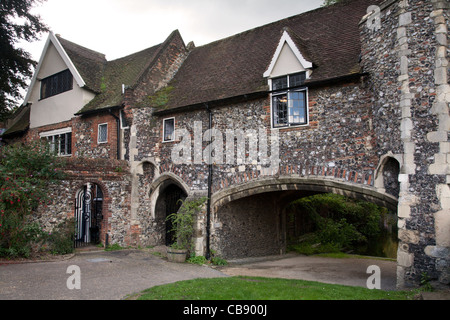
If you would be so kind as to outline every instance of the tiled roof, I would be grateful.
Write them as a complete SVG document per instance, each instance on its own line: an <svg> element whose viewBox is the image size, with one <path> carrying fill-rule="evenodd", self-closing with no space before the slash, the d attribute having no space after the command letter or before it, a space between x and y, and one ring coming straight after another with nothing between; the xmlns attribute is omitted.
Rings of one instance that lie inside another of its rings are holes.
<svg viewBox="0 0 450 320"><path fill-rule="evenodd" d="M7 137L12 136L23 133L24 132L29 129L30 115L30 105L24 105L19 108L15 113L11 123L7 129L2 135L3 137Z"/></svg>
<svg viewBox="0 0 450 320"><path fill-rule="evenodd" d="M163 110L188 106L260 92L268 91L267 80L263 76L271 61L282 35L283 31L287 31L304 57L312 62L314 66L313 72L309 82L323 81L359 73L360 39L359 24L369 5L376 4L382 0L347 0L342 3L314 10L238 34L194 49L169 85L172 89L168 101Z"/></svg>
<svg viewBox="0 0 450 320"><path fill-rule="evenodd" d="M98 82L99 92L96 97L80 110L79 114L110 107L120 106L123 100L122 91L122 85L129 86L134 86L142 72L146 69L149 64L154 58L160 46L158 45L133 54L116 60L114 60L106 63L103 71L100 75Z"/></svg>
<svg viewBox="0 0 450 320"><path fill-rule="evenodd" d="M164 42L160 44L122 58L110 61L103 61L101 55L90 52L86 53L83 48L76 50L68 49L72 52L77 52L71 56L68 53L76 67L82 74L83 79L88 83L93 83L92 87L97 94L94 99L82 108L77 114L83 114L93 112L104 109L121 106L123 102L122 86L129 87L135 87L140 84L141 77L154 66L155 62L169 44L177 37L181 38L178 30L175 30ZM60 42L64 47L66 42ZM102 70L99 69L102 64Z"/></svg>
<svg viewBox="0 0 450 320"><path fill-rule="evenodd" d="M107 61L104 54L86 48L62 38L61 36L57 35L56 36L58 40L77 69L89 89L95 92L100 92L100 81L102 73L106 65Z"/></svg>

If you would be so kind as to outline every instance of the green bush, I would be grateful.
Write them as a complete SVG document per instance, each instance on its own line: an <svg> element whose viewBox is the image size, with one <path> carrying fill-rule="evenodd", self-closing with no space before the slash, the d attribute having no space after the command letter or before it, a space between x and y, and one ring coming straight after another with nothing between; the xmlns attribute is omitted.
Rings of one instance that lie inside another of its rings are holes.
<svg viewBox="0 0 450 320"><path fill-rule="evenodd" d="M228 265L228 262L224 259L220 257L212 257L211 259L211 263L214 265L223 266Z"/></svg>
<svg viewBox="0 0 450 320"><path fill-rule="evenodd" d="M74 252L73 240L74 232L74 219L68 219L63 221L58 225L54 228L51 234L49 234L47 242L48 242L50 252L55 255L60 255L69 254Z"/></svg>
<svg viewBox="0 0 450 320"><path fill-rule="evenodd" d="M203 256L192 256L186 261L189 263L201 265L206 264L208 260Z"/></svg>
<svg viewBox="0 0 450 320"><path fill-rule="evenodd" d="M28 217L39 205L44 203L48 196L47 191L50 184L64 177L59 169L63 163L50 150L47 144L39 141L25 144L17 144L0 148L0 256L15 257L19 256L28 257L31 250L31 244L40 233L39 227L28 222Z"/></svg>
<svg viewBox="0 0 450 320"><path fill-rule="evenodd" d="M358 246L366 244L370 241L376 239L381 233L380 222L383 215L387 213L387 209L383 208L371 203L363 201L350 199L340 195L332 194L320 194L297 200L290 204L289 211L293 214L307 214L313 226L313 230L308 236L301 239L296 239L290 245L290 249L306 254L312 254L330 252L337 252L347 250L352 250Z"/></svg>
<svg viewBox="0 0 450 320"><path fill-rule="evenodd" d="M193 253L193 237L195 226L194 226L196 217L199 213L207 199L206 197L201 197L203 198L188 200L180 200L182 204L178 212L170 214L166 219L171 221L173 228L171 231L174 231L176 240L174 244L171 245L172 248L177 249L185 249Z"/></svg>

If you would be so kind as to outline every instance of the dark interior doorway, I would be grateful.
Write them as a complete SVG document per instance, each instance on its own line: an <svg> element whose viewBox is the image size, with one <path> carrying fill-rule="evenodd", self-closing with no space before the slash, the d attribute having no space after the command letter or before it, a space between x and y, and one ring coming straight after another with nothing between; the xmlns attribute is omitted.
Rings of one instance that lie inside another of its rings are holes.
<svg viewBox="0 0 450 320"><path fill-rule="evenodd" d="M175 240L175 236L172 224L170 219L167 219L167 217L174 213L177 213L181 206L183 201L185 200L187 196L185 192L181 188L174 184L170 184L172 185L167 186L163 193L162 197L164 197L165 217L165 243L168 247L173 244Z"/></svg>

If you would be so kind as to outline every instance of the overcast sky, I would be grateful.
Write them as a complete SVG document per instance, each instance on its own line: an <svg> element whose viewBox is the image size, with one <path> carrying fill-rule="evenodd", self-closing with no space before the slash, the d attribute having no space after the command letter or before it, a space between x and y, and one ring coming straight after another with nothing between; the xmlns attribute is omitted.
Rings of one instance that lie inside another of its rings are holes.
<svg viewBox="0 0 450 320"><path fill-rule="evenodd" d="M91 49L105 54L108 60L116 59L158 44L164 41L173 30L179 30L186 44L192 40L197 47L253 28L320 7L324 0L75 0L49 0L33 9L33 13L39 14L42 20L55 34L59 34L66 39ZM38 62L48 35L44 34L41 41L22 45Z"/></svg>

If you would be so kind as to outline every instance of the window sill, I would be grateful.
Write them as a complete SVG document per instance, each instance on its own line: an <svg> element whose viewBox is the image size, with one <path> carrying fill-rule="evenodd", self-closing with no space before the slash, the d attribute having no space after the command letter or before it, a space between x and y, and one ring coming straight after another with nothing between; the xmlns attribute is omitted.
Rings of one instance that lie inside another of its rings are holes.
<svg viewBox="0 0 450 320"><path fill-rule="evenodd" d="M272 126L271 130L286 130L291 129L302 128L311 127L311 124L309 123L305 124L295 125L290 126L280 127L274 127Z"/></svg>

